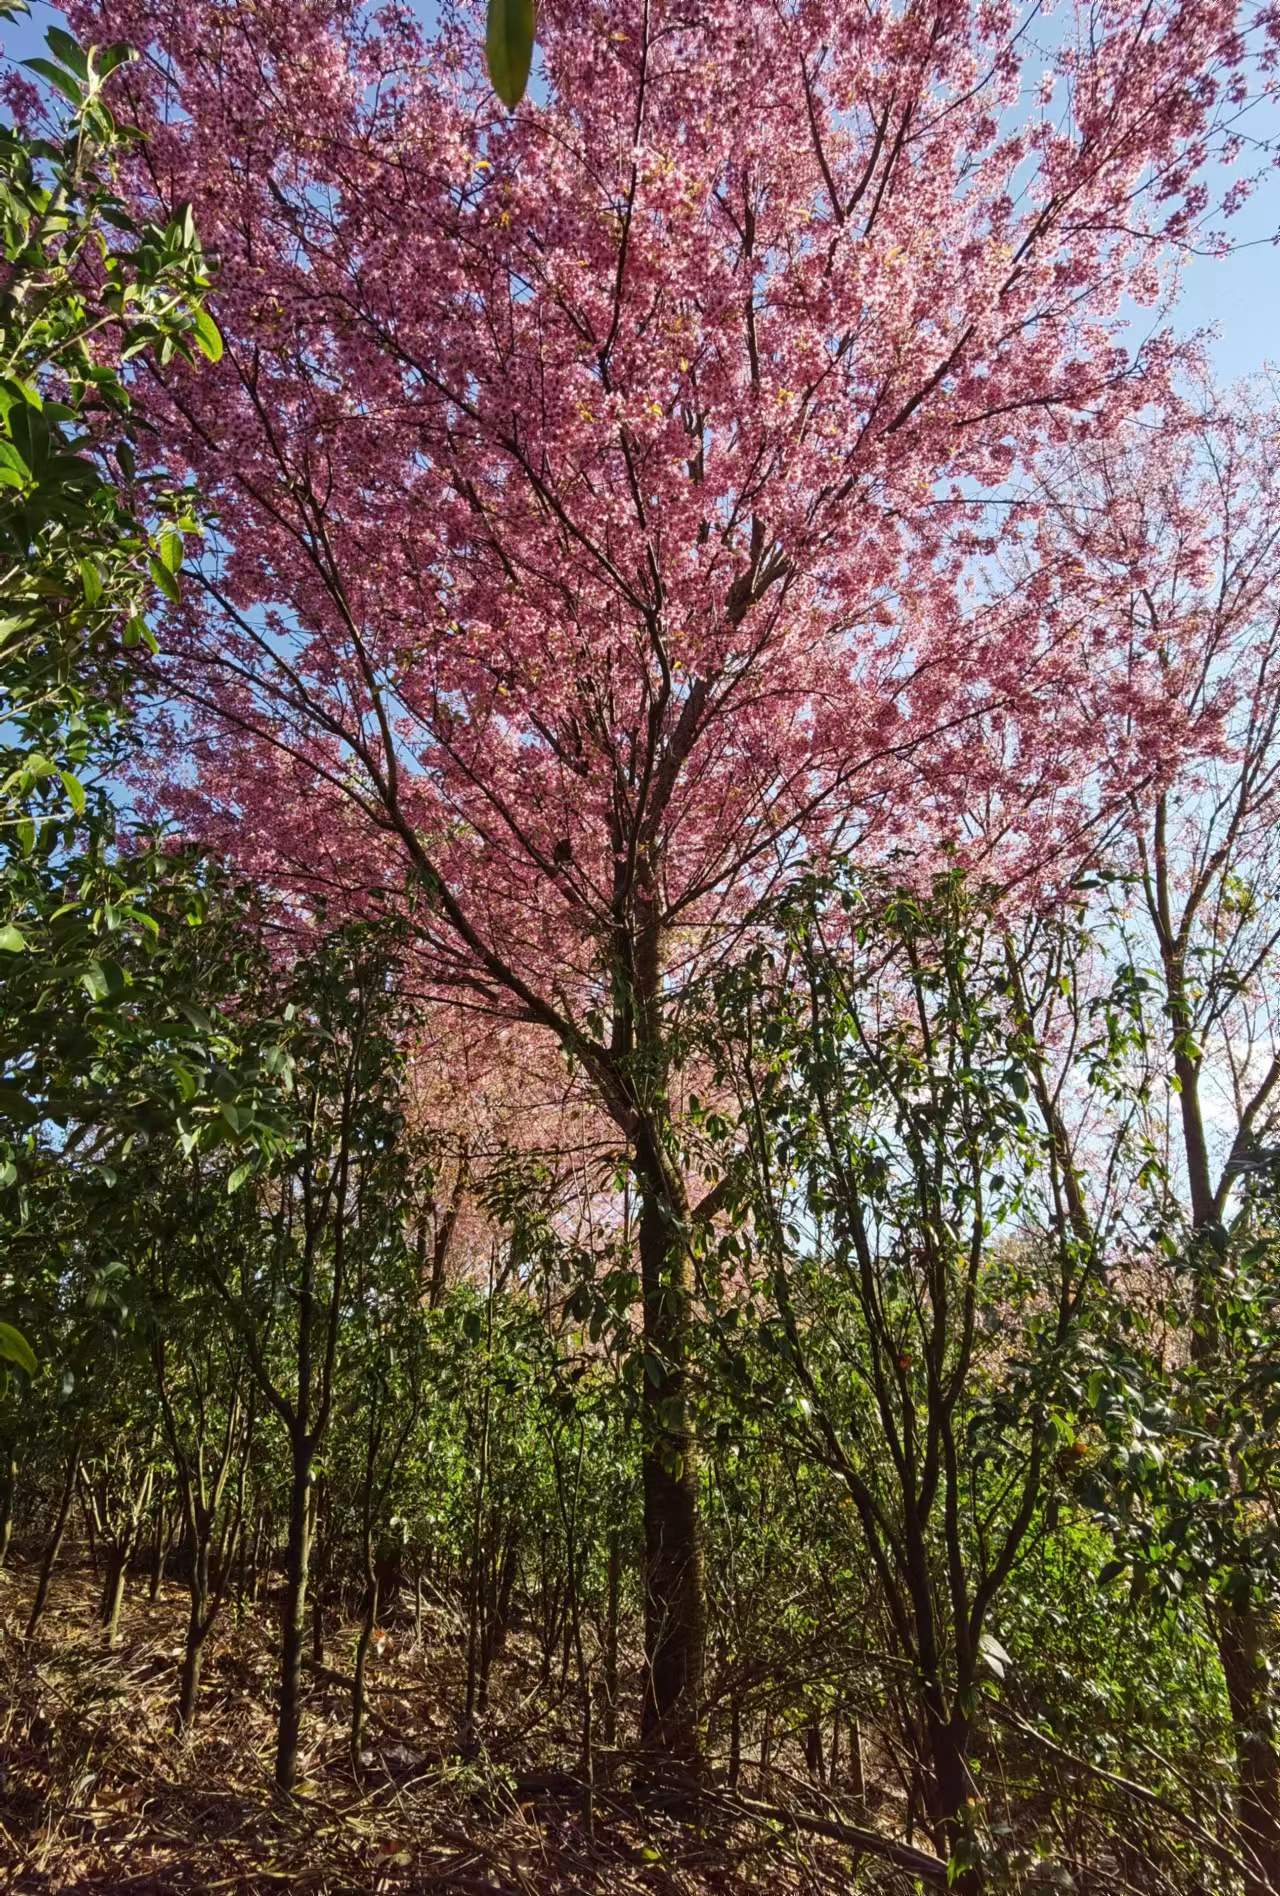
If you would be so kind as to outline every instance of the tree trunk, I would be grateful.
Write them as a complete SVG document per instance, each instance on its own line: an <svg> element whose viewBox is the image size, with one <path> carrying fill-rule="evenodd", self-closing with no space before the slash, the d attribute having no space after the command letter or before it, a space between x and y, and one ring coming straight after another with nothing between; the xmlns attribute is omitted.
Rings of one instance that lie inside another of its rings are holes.
<svg viewBox="0 0 1280 1896"><path fill-rule="evenodd" d="M26 1627L26 1637L32 1637L46 1607L52 1574L65 1533L75 1493L76 1482L79 1470L79 1455L77 1449L70 1457L53 1530L44 1550L34 1599Z"/></svg>
<svg viewBox="0 0 1280 1896"><path fill-rule="evenodd" d="M177 1719L179 1731L189 1732L195 1725L204 1644L212 1620L208 1613L209 1542L208 1522L197 1521L191 1552L188 1619L183 1662L180 1677Z"/></svg>
<svg viewBox="0 0 1280 1896"><path fill-rule="evenodd" d="M281 1663L275 1780L280 1791L291 1792L297 1780L307 1588L312 1524L308 1490L312 1453L309 1442L294 1440L281 1637Z"/></svg>
<svg viewBox="0 0 1280 1896"><path fill-rule="evenodd" d="M365 1681L368 1654L376 1625L379 1602L379 1582L372 1546L366 1542L366 1591L363 1615L354 1656L352 1691L350 1747L353 1772L359 1777L365 1724Z"/></svg>
<svg viewBox="0 0 1280 1896"><path fill-rule="evenodd" d="M125 1591L130 1550L128 1539L110 1548L106 1557L100 1616L108 1649L113 1650L118 1645L120 1620Z"/></svg>
<svg viewBox="0 0 1280 1896"><path fill-rule="evenodd" d="M263 1514L259 1511L255 1517L255 1522L250 1559L248 1599L253 1603L257 1603L260 1591L263 1556L263 1545L267 1530Z"/></svg>
<svg viewBox="0 0 1280 1896"><path fill-rule="evenodd" d="M859 1717L855 1714L851 1716L849 1732L850 1764L850 1789L860 1811L865 1804L866 1793L865 1772L861 1728Z"/></svg>
<svg viewBox="0 0 1280 1896"><path fill-rule="evenodd" d="M643 1484L646 1677L641 1734L644 1745L687 1770L699 1772L702 1760L701 1695L705 1639L703 1552L699 1514L697 1449L689 1409L688 1348L693 1283L692 1260L659 1172L656 1158L641 1182L642 1205L639 1232L645 1352Z"/></svg>
<svg viewBox="0 0 1280 1896"><path fill-rule="evenodd" d="M96 1579L99 1574L98 1543L94 1512L87 1494L82 1493L80 1499L91 1570Z"/></svg>
<svg viewBox="0 0 1280 1896"><path fill-rule="evenodd" d="M165 1503L162 1499L157 1503L154 1520L154 1537L152 1547L152 1562L149 1586L149 1603L154 1606L157 1602L164 1582L173 1529Z"/></svg>
<svg viewBox="0 0 1280 1896"><path fill-rule="evenodd" d="M205 1634L207 1630L203 1623L203 1604L193 1591L183 1661L180 1678L177 1718L178 1727L184 1734L194 1729L198 1702Z"/></svg>
<svg viewBox="0 0 1280 1896"><path fill-rule="evenodd" d="M940 1852L950 1859L967 1835L964 1813L971 1789L967 1758L969 1734L967 1722L953 1714L948 1717L941 1705L941 1693L926 1687L924 1708L927 1752L927 1774L923 1792L929 1824ZM948 1886L962 1896L975 1896L983 1888L979 1872L971 1868L960 1871Z"/></svg>
<svg viewBox="0 0 1280 1896"><path fill-rule="evenodd" d="M11 1541L18 1469L16 1460L11 1447L7 1447L3 1452L3 1478L0 1482L0 1569L6 1564Z"/></svg>
<svg viewBox="0 0 1280 1896"><path fill-rule="evenodd" d="M620 1600L621 1560L620 1536L616 1529L610 1533L608 1549L606 1615L602 1662L604 1705L602 1740L607 1749L615 1748L617 1741L619 1609Z"/></svg>
<svg viewBox="0 0 1280 1896"><path fill-rule="evenodd" d="M1269 1700L1269 1678L1260 1616L1252 1605L1241 1608L1226 1607L1218 1617L1217 1642L1227 1691L1237 1751L1240 1826L1247 1837L1255 1864L1246 1885L1248 1896L1274 1896L1280 1889L1280 1760Z"/></svg>

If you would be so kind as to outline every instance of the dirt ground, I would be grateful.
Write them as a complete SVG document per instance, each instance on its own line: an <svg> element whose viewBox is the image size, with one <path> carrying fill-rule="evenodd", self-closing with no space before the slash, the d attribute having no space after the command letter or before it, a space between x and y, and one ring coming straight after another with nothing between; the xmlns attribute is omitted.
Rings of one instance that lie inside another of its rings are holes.
<svg viewBox="0 0 1280 1896"><path fill-rule="evenodd" d="M225 1611L207 1650L199 1723L191 1738L178 1737L172 1722L186 1608L185 1589L166 1583L152 1605L144 1577L131 1580L118 1650L104 1651L93 1574L80 1562L59 1573L38 1635L23 1638L34 1574L19 1562L0 1573L0 1889L18 1892L131 1892L456 1892L456 1896L590 1892L595 1896L711 1896L711 1892L910 1891L915 1880L837 1844L712 1796L692 1820L630 1790L634 1761L619 1755L590 1793L581 1778L577 1735L515 1662L507 1667L481 1743L458 1747L459 1663L447 1637L390 1628L371 1664L367 1745L357 1777L348 1749L349 1701L338 1669L350 1666L351 1630L335 1629L326 1641L326 1672L311 1675L299 1792L284 1802L272 1790L274 1623L268 1610ZM823 1811L806 1790L805 1809Z"/></svg>

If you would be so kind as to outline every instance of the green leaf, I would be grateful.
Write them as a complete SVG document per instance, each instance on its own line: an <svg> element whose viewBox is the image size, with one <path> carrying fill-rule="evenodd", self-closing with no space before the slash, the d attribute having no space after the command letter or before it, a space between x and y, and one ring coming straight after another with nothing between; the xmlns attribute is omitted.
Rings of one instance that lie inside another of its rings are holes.
<svg viewBox="0 0 1280 1896"><path fill-rule="evenodd" d="M507 108L513 110L523 98L531 68L536 22L535 0L489 0L486 33L486 54L490 79L495 91Z"/></svg>
<svg viewBox="0 0 1280 1896"><path fill-rule="evenodd" d="M92 1000L99 1002L118 999L124 992L128 984L127 975L117 962L109 961L93 961L80 975L81 982Z"/></svg>
<svg viewBox="0 0 1280 1896"><path fill-rule="evenodd" d="M72 75L51 61L43 58L32 58L21 62L25 67L37 73L78 108L83 102L83 91Z"/></svg>
<svg viewBox="0 0 1280 1896"><path fill-rule="evenodd" d="M234 1194L253 1174L255 1169L255 1161L247 1161L234 1168L227 1181L227 1191L228 1195Z"/></svg>
<svg viewBox="0 0 1280 1896"><path fill-rule="evenodd" d="M83 814L86 804L86 792L78 778L71 771L64 770L59 773L74 813L78 816Z"/></svg>
<svg viewBox="0 0 1280 1896"><path fill-rule="evenodd" d="M160 559L153 557L148 560L148 568L152 578L159 589L171 602L178 603L180 599L180 589L172 571L162 564Z"/></svg>
<svg viewBox="0 0 1280 1896"><path fill-rule="evenodd" d="M84 596L87 604L93 606L99 602L103 593L103 583L101 574L95 562L87 556L79 560L79 569Z"/></svg>
<svg viewBox="0 0 1280 1896"><path fill-rule="evenodd" d="M197 346L206 359L213 363L219 362L223 353L223 343L221 335L215 322L203 308L197 308L194 318L194 334Z"/></svg>
<svg viewBox="0 0 1280 1896"><path fill-rule="evenodd" d="M183 545L182 536L174 528L166 527L158 535L158 547L160 560L168 572L176 575L181 568L183 557Z"/></svg>
<svg viewBox="0 0 1280 1896"><path fill-rule="evenodd" d="M10 923L0 927L0 951L12 953L21 953L26 951L28 945L25 937L22 933L14 924Z"/></svg>
<svg viewBox="0 0 1280 1896"><path fill-rule="evenodd" d="M121 65L135 60L138 56L134 48L125 42L117 42L95 52L99 73L104 78Z"/></svg>
<svg viewBox="0 0 1280 1896"><path fill-rule="evenodd" d="M47 30L46 43L57 59L81 79L88 79L89 63L84 49L68 32L55 26Z"/></svg>
<svg viewBox="0 0 1280 1896"><path fill-rule="evenodd" d="M18 1330L6 1322L0 1321L0 1357L15 1364L33 1376L37 1368L36 1358L29 1344Z"/></svg>

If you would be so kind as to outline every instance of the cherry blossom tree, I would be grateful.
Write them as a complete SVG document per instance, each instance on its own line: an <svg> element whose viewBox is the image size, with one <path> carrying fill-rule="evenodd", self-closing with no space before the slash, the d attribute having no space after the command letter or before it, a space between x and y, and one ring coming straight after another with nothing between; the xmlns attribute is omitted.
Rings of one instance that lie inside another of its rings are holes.
<svg viewBox="0 0 1280 1896"><path fill-rule="evenodd" d="M993 498L1048 445L1107 435L1166 386L1178 353L1161 332L1133 347L1125 309L1162 298L1179 249L1207 238L1202 166L1231 139L1273 27L1224 0L1082 7L1051 21L996 0L836 6L649 0L544 5L538 26L546 96L507 117L487 89L477 19L449 10L431 36L404 9L319 0L252 8L110 0L100 10L147 54L137 105L151 128L139 196L189 200L222 265L217 306L226 351L217 374L156 377L151 417L221 515L221 538L164 639L175 710L154 732L158 795L206 838L299 899L410 912L427 985L456 1004L529 1023L587 1079L632 1168L638 1201L646 1407L647 1734L657 1752L697 1763L703 1620L697 1445L687 1371L697 1235L720 1201L690 1189L681 1146L677 1028L688 977L731 953L760 900L799 857L947 835L984 782L1016 780L1033 855L1063 816L1092 734L1066 687L1090 654L1020 586L979 608L965 589L975 562L1018 524ZM982 736L1017 722L1014 746Z"/></svg>

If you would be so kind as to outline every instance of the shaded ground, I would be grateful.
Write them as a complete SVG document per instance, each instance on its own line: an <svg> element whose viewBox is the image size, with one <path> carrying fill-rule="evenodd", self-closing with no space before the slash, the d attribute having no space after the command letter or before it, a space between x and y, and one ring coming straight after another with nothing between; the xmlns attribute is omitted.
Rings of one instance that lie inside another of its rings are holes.
<svg viewBox="0 0 1280 1896"><path fill-rule="evenodd" d="M84 1568L59 1574L41 1632L28 1644L21 1635L34 1581L28 1569L0 1573L0 1887L17 1892L127 1891L137 1896L192 1892L455 1892L457 1896L591 1892L596 1896L711 1896L711 1892L911 1891L916 1881L858 1851L712 1797L695 1824L631 1792L632 1760L620 1755L591 1794L580 1778L575 1735L523 1693L491 1714L484 1746L461 1759L448 1707L457 1704L456 1663L445 1640L390 1634L371 1670L369 1737L358 1782L348 1754L348 1700L338 1672L311 1678L299 1794L286 1805L272 1794L274 1631L269 1613L225 1614L208 1651L199 1730L184 1741L171 1728L187 1596L168 1584L153 1607L142 1582L131 1586L118 1652L103 1651L93 1576ZM770 1781L767 1794L810 1822L842 1817L817 1789ZM331 1641L330 1664L346 1664L352 1645L346 1634ZM757 1797L761 1789L744 1770L743 1792Z"/></svg>

